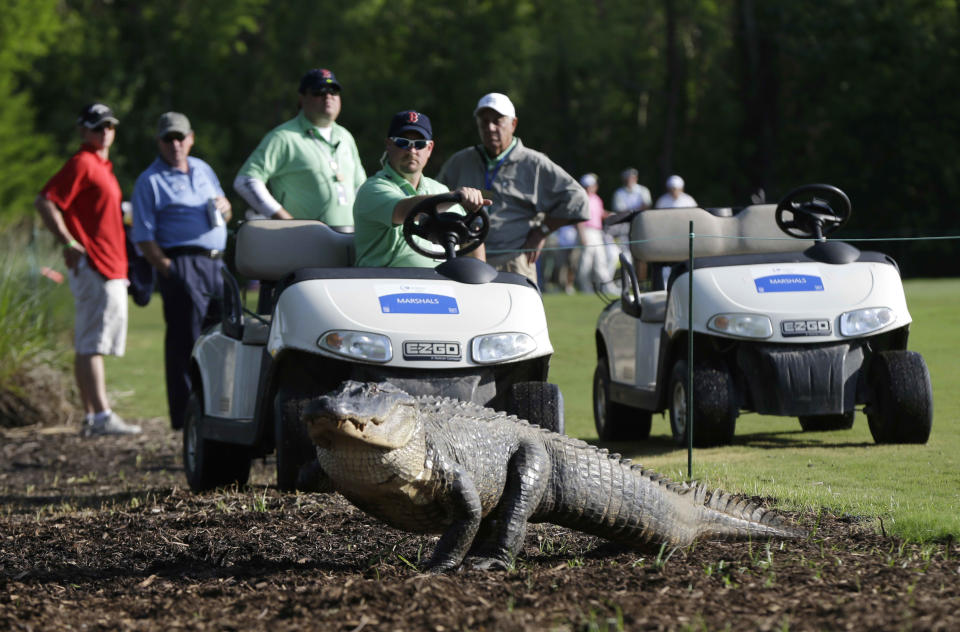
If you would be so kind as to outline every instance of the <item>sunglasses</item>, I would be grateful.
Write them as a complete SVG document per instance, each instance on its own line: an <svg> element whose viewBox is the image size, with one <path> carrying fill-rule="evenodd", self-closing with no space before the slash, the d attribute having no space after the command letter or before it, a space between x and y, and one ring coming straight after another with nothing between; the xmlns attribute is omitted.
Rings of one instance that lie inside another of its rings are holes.
<svg viewBox="0 0 960 632"><path fill-rule="evenodd" d="M182 141L185 139L185 135L181 133L175 133L170 133L163 136L161 140L166 143L171 143L175 141Z"/></svg>
<svg viewBox="0 0 960 632"><path fill-rule="evenodd" d="M322 87L322 88L311 90L311 96L317 97L327 95L339 95L340 91L334 87Z"/></svg>
<svg viewBox="0 0 960 632"><path fill-rule="evenodd" d="M390 137L389 139L398 149L412 149L421 150L426 148L431 141L430 140L418 139L414 140L401 137Z"/></svg>
<svg viewBox="0 0 960 632"><path fill-rule="evenodd" d="M112 123L107 122L99 125L94 128L93 127L93 131L98 133L108 129L112 129L116 126Z"/></svg>

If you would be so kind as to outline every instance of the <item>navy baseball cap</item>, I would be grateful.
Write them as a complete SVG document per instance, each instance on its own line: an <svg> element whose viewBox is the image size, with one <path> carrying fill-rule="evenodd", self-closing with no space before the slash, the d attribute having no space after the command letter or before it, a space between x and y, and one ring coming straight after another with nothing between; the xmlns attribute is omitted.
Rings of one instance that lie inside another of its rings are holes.
<svg viewBox="0 0 960 632"><path fill-rule="evenodd" d="M432 128L430 120L427 115L413 110L406 110L396 113L393 117L390 124L387 135L389 137L395 137L407 131L412 131L421 134L425 140L432 140Z"/></svg>
<svg viewBox="0 0 960 632"><path fill-rule="evenodd" d="M92 103L84 107L80 113L77 122L80 125L89 129L95 129L100 125L108 122L114 125L119 123L111 108L101 103Z"/></svg>
<svg viewBox="0 0 960 632"><path fill-rule="evenodd" d="M338 90L342 90L342 86L337 80L333 72L324 68L314 68L305 73L301 79L299 89L299 94L305 94L307 91L319 89L323 87L333 86Z"/></svg>

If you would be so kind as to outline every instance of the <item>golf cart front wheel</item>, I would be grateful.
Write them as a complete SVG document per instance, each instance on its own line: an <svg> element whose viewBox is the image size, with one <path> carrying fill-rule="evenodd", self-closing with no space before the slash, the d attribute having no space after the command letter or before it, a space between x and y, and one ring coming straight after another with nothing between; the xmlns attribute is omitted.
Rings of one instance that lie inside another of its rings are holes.
<svg viewBox="0 0 960 632"><path fill-rule="evenodd" d="M202 434L202 394L195 390L190 396L186 411L183 432L183 462L188 484L193 492L199 492L234 484L243 486L248 482L252 458L248 447L205 439Z"/></svg>
<svg viewBox="0 0 960 632"><path fill-rule="evenodd" d="M508 412L550 431L563 434L565 429L563 396L559 388L556 384L541 382L520 382L512 385L509 395Z"/></svg>
<svg viewBox="0 0 960 632"><path fill-rule="evenodd" d="M725 366L719 363L715 365L699 362L693 368L693 444L698 447L716 446L730 444L733 440L739 407L732 375ZM669 385L671 430L676 445L687 445L688 395L688 372L686 359L680 359L674 364Z"/></svg>
<svg viewBox="0 0 960 632"><path fill-rule="evenodd" d="M919 353L903 350L880 352L873 358L870 373L872 400L866 407L869 427L875 442L879 444L927 443L931 430L933 413L932 389L928 370L922 357Z"/></svg>
<svg viewBox="0 0 960 632"><path fill-rule="evenodd" d="M799 420L802 430L806 432L843 430L852 428L854 421L855 411L850 411L845 413L825 415L800 416Z"/></svg>
<svg viewBox="0 0 960 632"><path fill-rule="evenodd" d="M601 441L613 441L644 440L649 437L652 423L652 417L651 412L631 407L611 401L610 396L610 377L607 357L600 357L594 374L593 391L593 408L596 430Z"/></svg>
<svg viewBox="0 0 960 632"><path fill-rule="evenodd" d="M278 488L283 491L295 491L301 468L316 458L316 449L302 421L302 407L304 400L282 389L276 396L274 412L277 480Z"/></svg>

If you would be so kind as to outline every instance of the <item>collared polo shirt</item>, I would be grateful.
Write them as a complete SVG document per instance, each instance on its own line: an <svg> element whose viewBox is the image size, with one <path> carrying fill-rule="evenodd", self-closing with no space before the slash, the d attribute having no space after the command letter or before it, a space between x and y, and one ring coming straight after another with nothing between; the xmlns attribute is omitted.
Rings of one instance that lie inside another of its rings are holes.
<svg viewBox="0 0 960 632"><path fill-rule="evenodd" d="M441 262L416 253L405 241L402 232L402 225L393 225L392 215L397 203L406 198L418 195L434 195L449 192L448 188L439 182L422 175L417 188L399 174L385 160L383 168L367 180L359 189L353 211L355 230L356 265L364 267L434 267ZM427 249L436 249L439 247L419 238L415 239ZM455 205L450 210L463 208Z"/></svg>
<svg viewBox="0 0 960 632"><path fill-rule="evenodd" d="M534 217L542 212L546 217L582 221L590 217L586 192L576 180L542 153L525 147L519 138L515 138L515 144L503 160L489 187L485 187L491 162L481 146L469 147L457 152L448 159L441 169L438 180L450 188L466 186L481 189L494 203L487 209L490 216L490 231L485 243L487 255L521 249L531 228Z"/></svg>
<svg viewBox="0 0 960 632"><path fill-rule="evenodd" d="M333 123L329 142L323 138L317 129L301 111L298 116L269 131L241 168L238 175L252 177L266 184L271 193L282 206L296 218L320 220L332 226L348 226L353 224L352 210L356 192L366 178L354 139L344 127Z"/></svg>
<svg viewBox="0 0 960 632"><path fill-rule="evenodd" d="M206 202L211 198L225 195L218 179L211 167L201 159L188 156L188 174L174 168L161 158L157 158L137 179L133 195L133 224L132 237L134 242L154 241L162 248L181 246L195 246L211 250L224 250L226 246L226 229L224 224L217 226L211 225Z"/></svg>
<svg viewBox="0 0 960 632"><path fill-rule="evenodd" d="M109 160L102 159L91 146L84 144L45 185L40 193L60 208L68 231L83 246L94 269L108 279L127 279L126 243L121 210L122 193Z"/></svg>

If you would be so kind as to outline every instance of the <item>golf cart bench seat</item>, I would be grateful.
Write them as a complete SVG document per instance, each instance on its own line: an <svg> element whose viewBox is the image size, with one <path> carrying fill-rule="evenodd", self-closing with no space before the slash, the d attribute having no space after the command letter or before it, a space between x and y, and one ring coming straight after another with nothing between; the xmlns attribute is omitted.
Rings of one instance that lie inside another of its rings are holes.
<svg viewBox="0 0 960 632"><path fill-rule="evenodd" d="M815 241L790 238L778 227L775 218L775 204L749 206L727 216L717 215L701 208L653 209L641 212L632 219L630 229L631 253L636 260L647 262L679 262L687 259L689 254L690 220L693 224L695 257L790 252L802 251L813 245Z"/></svg>
<svg viewBox="0 0 960 632"><path fill-rule="evenodd" d="M355 256L353 235L336 232L324 223L314 220L277 220L268 219L247 221L240 228L237 235L235 260L237 271L245 277L262 281L279 281L294 271L303 268L348 267L353 264Z"/></svg>

